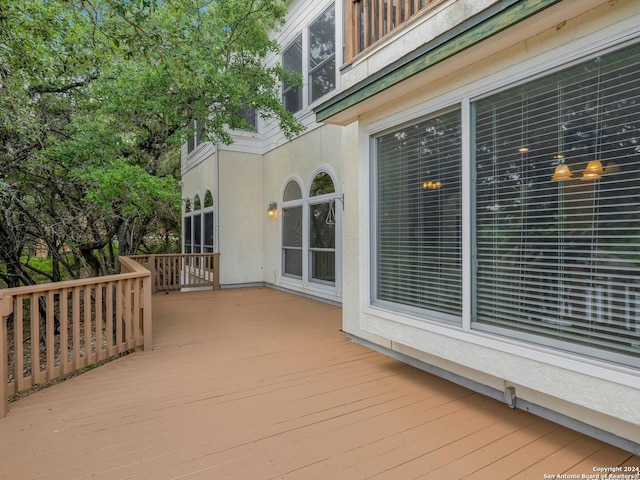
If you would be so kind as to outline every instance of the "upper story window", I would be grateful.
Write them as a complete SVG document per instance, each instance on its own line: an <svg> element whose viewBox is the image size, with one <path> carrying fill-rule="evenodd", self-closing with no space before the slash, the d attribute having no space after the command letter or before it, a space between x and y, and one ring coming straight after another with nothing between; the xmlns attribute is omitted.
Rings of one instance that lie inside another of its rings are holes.
<svg viewBox="0 0 640 480"><path fill-rule="evenodd" d="M300 74L305 81L303 87L292 88L283 82L283 102L288 111L294 113L299 111L305 107L305 102L312 103L336 88L336 43L335 4L332 4L310 24L305 35L301 34L283 50L282 65L284 70ZM302 92L306 89L307 93Z"/></svg>
<svg viewBox="0 0 640 480"><path fill-rule="evenodd" d="M335 8L332 4L317 20L313 22L309 28L309 71L308 75L309 79L309 102L311 103L322 96L335 88L336 69L335 54Z"/></svg>
<svg viewBox="0 0 640 480"><path fill-rule="evenodd" d="M240 114L247 123L252 129L254 132L257 128L257 112L255 108L249 107L241 109Z"/></svg>
<svg viewBox="0 0 640 480"><path fill-rule="evenodd" d="M299 35L290 46L285 49L283 53L283 69L301 74L302 74L302 35ZM285 84L283 84L283 102L288 111L294 113L302 109L302 87L292 88Z"/></svg>
<svg viewBox="0 0 640 480"><path fill-rule="evenodd" d="M204 123L197 121L192 121L191 126L194 133L188 138L187 143L187 152L188 154L194 151L197 146L204 142Z"/></svg>

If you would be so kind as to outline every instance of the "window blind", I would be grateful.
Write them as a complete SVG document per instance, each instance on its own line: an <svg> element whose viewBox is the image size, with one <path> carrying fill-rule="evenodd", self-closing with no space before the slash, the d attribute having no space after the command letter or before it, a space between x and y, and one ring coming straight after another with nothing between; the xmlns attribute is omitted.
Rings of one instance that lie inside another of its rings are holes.
<svg viewBox="0 0 640 480"><path fill-rule="evenodd" d="M456 109L382 135L376 139L376 162L375 166L377 190L376 216L374 220L376 241L375 302L383 302L430 311L438 314L429 318L459 323L461 312L461 162L460 111Z"/></svg>
<svg viewBox="0 0 640 480"><path fill-rule="evenodd" d="M637 364L640 357L640 79L640 46L632 46L593 59L477 101L473 104L475 136L475 296L474 327L624 362Z"/></svg>

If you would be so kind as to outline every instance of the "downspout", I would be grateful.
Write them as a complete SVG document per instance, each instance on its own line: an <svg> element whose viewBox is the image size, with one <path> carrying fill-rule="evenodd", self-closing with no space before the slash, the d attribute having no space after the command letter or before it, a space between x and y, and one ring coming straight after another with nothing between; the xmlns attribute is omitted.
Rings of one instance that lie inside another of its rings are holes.
<svg viewBox="0 0 640 480"><path fill-rule="evenodd" d="M219 191L220 185L220 176L219 153L218 143L214 143L214 155L215 167L214 194L215 196L214 201L215 209L214 207L215 223L215 251L220 254L220 195Z"/></svg>

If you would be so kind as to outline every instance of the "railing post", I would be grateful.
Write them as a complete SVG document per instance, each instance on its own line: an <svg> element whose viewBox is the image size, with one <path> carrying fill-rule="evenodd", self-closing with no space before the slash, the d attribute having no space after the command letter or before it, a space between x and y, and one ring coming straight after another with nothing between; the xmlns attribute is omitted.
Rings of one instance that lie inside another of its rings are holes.
<svg viewBox="0 0 640 480"><path fill-rule="evenodd" d="M143 334L144 336L143 351L152 351L152 300L151 300L153 284L152 276L143 277L142 299L143 311Z"/></svg>
<svg viewBox="0 0 640 480"><path fill-rule="evenodd" d="M0 297L0 418L4 418L6 416L8 409L8 393L7 389L8 373L8 367L7 322L8 316L13 313L13 296L7 297Z"/></svg>

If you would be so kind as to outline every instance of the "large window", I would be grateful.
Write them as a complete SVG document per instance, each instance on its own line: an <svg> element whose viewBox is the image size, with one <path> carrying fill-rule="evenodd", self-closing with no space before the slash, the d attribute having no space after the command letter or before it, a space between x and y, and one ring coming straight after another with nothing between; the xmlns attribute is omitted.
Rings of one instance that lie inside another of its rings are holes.
<svg viewBox="0 0 640 480"><path fill-rule="evenodd" d="M640 47L634 46L595 59L478 101L475 105L476 225L476 327L528 339L536 337L548 344L570 343L569 349L581 352L597 349L616 354L640 355L640 151L640 80L637 73L640 66Z"/></svg>
<svg viewBox="0 0 640 480"><path fill-rule="evenodd" d="M203 225L203 244L202 249L203 253L212 253L215 251L214 238L214 231L215 227L214 222L214 206L212 193L208 190L205 195L204 206L202 215L203 219L202 221Z"/></svg>
<svg viewBox="0 0 640 480"><path fill-rule="evenodd" d="M632 45L472 100L469 117L463 119L459 110L448 111L374 137L372 226L372 302L379 306L429 320L460 323L464 305L469 305L470 322L464 325L477 330L629 365L640 366L640 75L640 45ZM470 191L462 191L461 172L469 170ZM463 255L469 256L470 275L462 279ZM469 164L462 162L461 144L469 144ZM470 225L468 245L461 242L463 225ZM463 198L470 198L469 208L461 208ZM462 132L469 131L470 138L461 139ZM470 295L463 303L463 291Z"/></svg>
<svg viewBox="0 0 640 480"><path fill-rule="evenodd" d="M375 223L376 254L374 302L392 303L429 312L429 317L459 323L461 312L461 164L460 110L453 110L379 136L375 142L377 161L375 166L377 187L377 216Z"/></svg>
<svg viewBox="0 0 640 480"><path fill-rule="evenodd" d="M335 88L336 71L335 52L335 9L332 4L309 28L309 102L311 103L325 94L331 91Z"/></svg>
<svg viewBox="0 0 640 480"><path fill-rule="evenodd" d="M302 35L300 35L283 51L283 69L292 72L302 75ZM302 109L302 87L291 87L285 83L283 85L283 102L287 110L294 113Z"/></svg>
<svg viewBox="0 0 640 480"><path fill-rule="evenodd" d="M282 218L283 270L284 275L298 278L302 278L302 248L303 244L302 231L302 217L303 213L302 198L302 192L299 185L295 180L290 180L285 188L283 200Z"/></svg>
<svg viewBox="0 0 640 480"><path fill-rule="evenodd" d="M283 49L282 64L284 70L298 74L302 77L304 86L294 88L284 82L282 86L282 96L285 107L292 113L298 112L305 107L305 103L309 105L336 88L336 42L335 5L332 4L310 24L306 31L305 35L300 34L288 45ZM302 94L305 89L307 94Z"/></svg>
<svg viewBox="0 0 640 480"><path fill-rule="evenodd" d="M204 122L198 121L192 121L190 125L194 133L187 140L187 152L188 154L194 151L196 147L203 143L204 139L205 130L204 129Z"/></svg>
<svg viewBox="0 0 640 480"><path fill-rule="evenodd" d="M285 187L282 205L282 251L283 275L301 280L303 286L307 286L310 281L318 286L322 285L334 287L336 283L336 234L341 212L336 210L337 195L334 181L330 174L321 170L312 177L308 195L304 195L299 183L295 180L289 180Z"/></svg>
<svg viewBox="0 0 640 480"><path fill-rule="evenodd" d="M193 201L187 199L185 202L185 209L183 217L183 227L184 253L210 253L215 251L214 238L215 227L214 220L214 210L213 197L210 191L206 191L204 199L204 206L201 202L199 195L195 195Z"/></svg>
<svg viewBox="0 0 640 480"><path fill-rule="evenodd" d="M320 172L315 177L310 189L309 220L309 254L310 278L315 281L335 283L335 235L336 225L335 198L330 198L335 192L335 187L329 174L325 172Z"/></svg>

